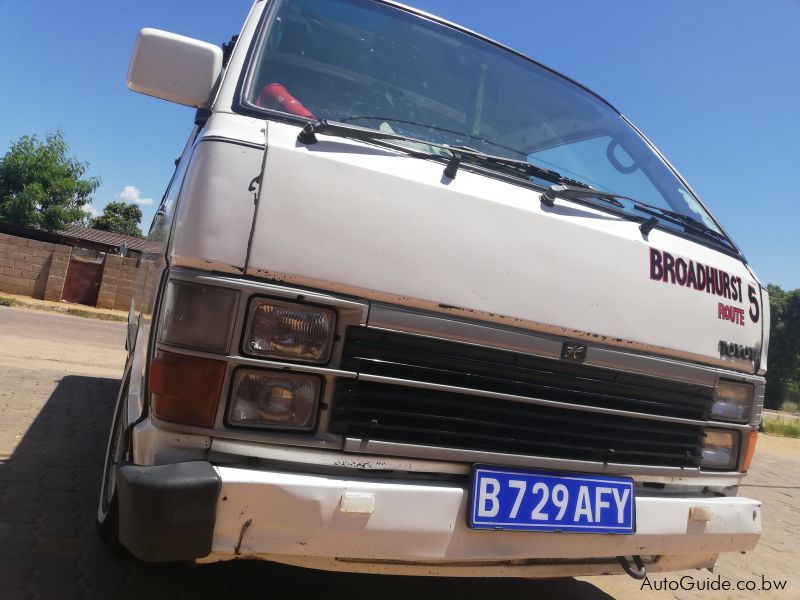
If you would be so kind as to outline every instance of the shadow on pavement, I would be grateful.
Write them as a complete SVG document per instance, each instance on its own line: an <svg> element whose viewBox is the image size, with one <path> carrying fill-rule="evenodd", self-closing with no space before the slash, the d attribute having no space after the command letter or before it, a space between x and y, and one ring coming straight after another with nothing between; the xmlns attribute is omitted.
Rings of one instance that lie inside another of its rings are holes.
<svg viewBox="0 0 800 600"><path fill-rule="evenodd" d="M327 573L254 561L242 561L204 566L147 564L109 552L95 533L96 499L107 434L119 382L115 379L63 376L9 459L0 464L0 598L148 598L227 598L236 594L247 598L288 592L299 598L319 597L358 599L450 598L491 600L493 596L520 598L606 599L611 597L590 584L570 579L540 581L475 579L442 579L407 577L383 577Z"/></svg>

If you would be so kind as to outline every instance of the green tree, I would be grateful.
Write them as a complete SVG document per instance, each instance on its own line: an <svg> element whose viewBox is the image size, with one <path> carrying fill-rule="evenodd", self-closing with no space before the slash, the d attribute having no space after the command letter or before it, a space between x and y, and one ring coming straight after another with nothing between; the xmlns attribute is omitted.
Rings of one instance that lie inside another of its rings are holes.
<svg viewBox="0 0 800 600"><path fill-rule="evenodd" d="M110 202L104 209L102 215L91 220L91 227L96 229L113 232L125 235L142 238L143 235L139 227L143 215L141 210L137 204L121 202Z"/></svg>
<svg viewBox="0 0 800 600"><path fill-rule="evenodd" d="M769 285L770 305L770 337L768 353L768 366L765 404L767 408L780 408L788 389L796 389L800 381L800 289L787 292L775 285Z"/></svg>
<svg viewBox="0 0 800 600"><path fill-rule="evenodd" d="M98 177L84 178L89 164L68 155L68 145L61 131L54 134L48 134L43 142L35 136L23 136L11 145L10 149L0 161L0 220L15 224L53 231L60 230L72 223L85 221L86 215L83 207L91 202L93 193L101 183Z"/></svg>

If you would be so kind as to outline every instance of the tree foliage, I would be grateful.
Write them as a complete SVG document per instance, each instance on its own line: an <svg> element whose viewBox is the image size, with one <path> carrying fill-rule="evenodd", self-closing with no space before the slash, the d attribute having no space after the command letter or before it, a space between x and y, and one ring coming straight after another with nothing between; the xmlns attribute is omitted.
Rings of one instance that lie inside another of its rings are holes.
<svg viewBox="0 0 800 600"><path fill-rule="evenodd" d="M102 215L93 219L91 223L91 227L96 229L113 232L134 237L142 238L143 236L139 226L143 215L142 211L137 204L121 202L110 202L104 209Z"/></svg>
<svg viewBox="0 0 800 600"><path fill-rule="evenodd" d="M779 408L786 398L787 391L800 389L800 288L788 292L775 285L769 285L770 303L770 339L768 353L768 366L765 405L769 408Z"/></svg>
<svg viewBox="0 0 800 600"><path fill-rule="evenodd" d="M62 229L72 223L84 221L86 216L83 207L91 202L93 193L101 183L98 177L84 177L88 168L88 164L68 155L68 145L61 131L54 134L48 134L43 142L35 136L23 136L11 145L10 149L0 161L0 220L20 225L54 231Z"/></svg>

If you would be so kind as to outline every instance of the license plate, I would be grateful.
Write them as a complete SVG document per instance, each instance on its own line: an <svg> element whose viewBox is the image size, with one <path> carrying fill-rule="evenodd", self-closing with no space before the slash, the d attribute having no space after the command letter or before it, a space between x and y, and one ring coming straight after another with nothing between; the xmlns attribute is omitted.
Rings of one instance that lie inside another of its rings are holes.
<svg viewBox="0 0 800 600"><path fill-rule="evenodd" d="M473 470L469 519L469 526L476 529L507 530L529 530L546 532L602 533L629 534L635 533L635 509L633 480L626 478L601 476L476 465Z"/></svg>

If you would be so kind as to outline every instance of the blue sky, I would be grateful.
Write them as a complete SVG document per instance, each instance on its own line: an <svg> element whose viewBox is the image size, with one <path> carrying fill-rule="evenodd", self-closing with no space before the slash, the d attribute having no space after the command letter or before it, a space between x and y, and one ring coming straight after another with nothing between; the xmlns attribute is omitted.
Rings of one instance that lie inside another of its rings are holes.
<svg viewBox="0 0 800 600"><path fill-rule="evenodd" d="M799 0L657 0L646 2L639 0L407 0L407 3L459 23L513 47L583 83L610 101L636 124L675 165L736 240L762 279L791 289L800 287L800 193L794 179L800 169L800 6ZM34 1L0 0L0 37L4 46L0 61L3 85L0 89L0 155L21 135L64 130L74 155L90 163L90 173L104 179L92 205L98 210L117 197L142 203L145 230L159 200L190 127L193 110L129 92L124 83L130 53L138 28L156 27L220 44L239 30L250 5L250 0L140 0L126 3L106 0Z"/></svg>

